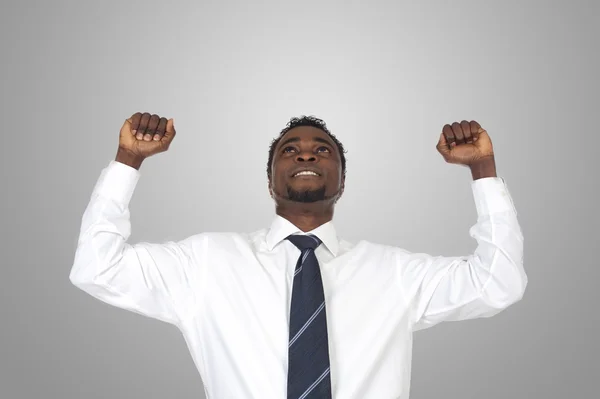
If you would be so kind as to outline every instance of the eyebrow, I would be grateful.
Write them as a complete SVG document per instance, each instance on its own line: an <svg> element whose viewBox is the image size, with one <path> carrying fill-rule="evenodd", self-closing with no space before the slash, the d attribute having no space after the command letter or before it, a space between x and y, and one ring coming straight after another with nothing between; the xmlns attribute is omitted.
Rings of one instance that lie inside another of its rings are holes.
<svg viewBox="0 0 600 399"><path fill-rule="evenodd" d="M281 148L287 144L300 141L300 137L291 137L286 140L282 143L280 144L279 148ZM334 147L334 145L326 139L316 136L317 137L313 137L313 141L327 144L332 147Z"/></svg>

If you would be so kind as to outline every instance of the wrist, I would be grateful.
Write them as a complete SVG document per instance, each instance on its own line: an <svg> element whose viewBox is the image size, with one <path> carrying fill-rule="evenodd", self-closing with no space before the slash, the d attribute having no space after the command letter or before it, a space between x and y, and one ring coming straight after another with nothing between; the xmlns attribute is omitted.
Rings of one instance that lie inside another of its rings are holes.
<svg viewBox="0 0 600 399"><path fill-rule="evenodd" d="M493 155L480 159L469 165L471 172L473 180L490 177L497 177L495 159Z"/></svg>
<svg viewBox="0 0 600 399"><path fill-rule="evenodd" d="M131 167L137 170L139 170L144 159L144 158L138 155L133 154L126 150L119 148L115 157L115 161L122 163Z"/></svg>

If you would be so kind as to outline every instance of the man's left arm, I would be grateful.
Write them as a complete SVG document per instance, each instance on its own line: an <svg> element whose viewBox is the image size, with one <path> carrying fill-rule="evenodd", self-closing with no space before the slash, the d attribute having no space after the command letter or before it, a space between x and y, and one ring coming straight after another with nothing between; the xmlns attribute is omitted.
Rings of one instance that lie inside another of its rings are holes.
<svg viewBox="0 0 600 399"><path fill-rule="evenodd" d="M518 222L516 209L504 180L497 177L495 159L491 141L486 131L475 121L465 122L445 126L438 142L437 149L448 163L463 165L469 168L473 179L471 186L477 210L477 221L468 232L479 244L473 254L460 257L436 257L423 254L404 254L400 256L400 280L411 309L413 330L427 328L444 321L453 321L493 316L522 298L528 280L523 267L523 236Z"/></svg>

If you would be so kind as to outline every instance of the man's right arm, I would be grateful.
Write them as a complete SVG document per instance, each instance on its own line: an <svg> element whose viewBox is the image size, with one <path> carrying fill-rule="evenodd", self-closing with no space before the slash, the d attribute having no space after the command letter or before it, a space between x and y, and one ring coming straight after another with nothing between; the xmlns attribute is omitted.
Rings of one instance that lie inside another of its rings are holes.
<svg viewBox="0 0 600 399"><path fill-rule="evenodd" d="M128 242L131 232L129 204L140 176L139 169L144 159L168 149L175 135L174 120L139 112L124 122L120 132L117 156L103 171L97 182L83 216L74 262L70 275L72 283L94 297L112 305L177 325L197 307L197 293L204 291L198 286L200 261L195 252L200 235L192 236L182 241L157 244L141 242L133 245Z"/></svg>

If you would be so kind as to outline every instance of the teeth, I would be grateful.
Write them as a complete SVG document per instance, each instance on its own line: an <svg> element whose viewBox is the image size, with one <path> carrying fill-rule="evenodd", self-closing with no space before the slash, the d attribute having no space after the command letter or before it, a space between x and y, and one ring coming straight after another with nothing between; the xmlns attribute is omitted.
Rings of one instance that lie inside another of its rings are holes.
<svg viewBox="0 0 600 399"><path fill-rule="evenodd" d="M310 171L304 171L300 172L294 175L296 176L294 177L304 175L309 175L318 176L318 174L314 172Z"/></svg>

